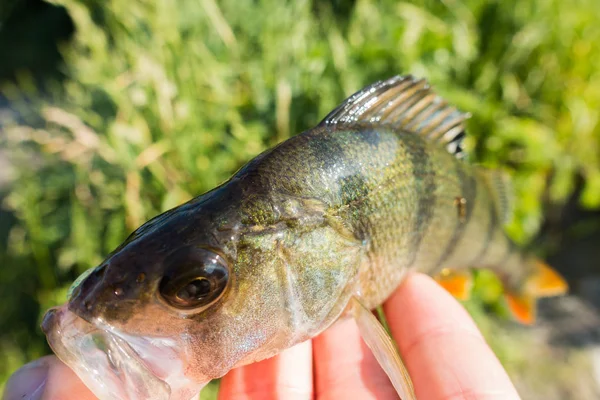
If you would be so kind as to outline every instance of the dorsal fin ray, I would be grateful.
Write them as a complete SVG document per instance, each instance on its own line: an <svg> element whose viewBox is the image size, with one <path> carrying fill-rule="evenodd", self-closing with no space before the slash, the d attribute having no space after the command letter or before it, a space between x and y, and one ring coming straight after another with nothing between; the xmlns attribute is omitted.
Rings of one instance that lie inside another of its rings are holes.
<svg viewBox="0 0 600 400"><path fill-rule="evenodd" d="M347 125L358 124L387 125L423 136L430 140L445 145L449 152L459 158L464 158L463 141L465 134L464 121L468 118L468 114L462 113L435 93L424 79L417 79L409 75L404 76L396 76L387 80L377 82L353 94L327 116L320 124L335 125L342 124Z"/></svg>

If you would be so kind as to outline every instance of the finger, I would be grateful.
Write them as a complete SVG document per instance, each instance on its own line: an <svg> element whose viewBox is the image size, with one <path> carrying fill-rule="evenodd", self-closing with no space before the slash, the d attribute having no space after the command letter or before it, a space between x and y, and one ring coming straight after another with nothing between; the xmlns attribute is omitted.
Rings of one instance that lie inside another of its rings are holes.
<svg viewBox="0 0 600 400"><path fill-rule="evenodd" d="M387 376L378 364L372 353L362 340L357 325L353 319L345 319L338 322L313 340L313 351L315 367L315 382L317 399L321 400L336 399L399 399Z"/></svg>
<svg viewBox="0 0 600 400"><path fill-rule="evenodd" d="M222 400L279 399L297 400L312 399L313 394L312 359L312 345L310 341L306 341L287 350L272 358L232 370L222 379L218 398Z"/></svg>
<svg viewBox="0 0 600 400"><path fill-rule="evenodd" d="M417 398L446 400L467 398L480 400L495 399L518 399L519 397L507 374L466 311L453 297L428 276L413 273L383 306L393 336L397 342L414 384Z"/></svg>
<svg viewBox="0 0 600 400"><path fill-rule="evenodd" d="M26 365L20 369L12 376L7 384L4 395L4 400L30 399L33 400L95 400L96 398L68 367L54 356L48 356Z"/></svg>

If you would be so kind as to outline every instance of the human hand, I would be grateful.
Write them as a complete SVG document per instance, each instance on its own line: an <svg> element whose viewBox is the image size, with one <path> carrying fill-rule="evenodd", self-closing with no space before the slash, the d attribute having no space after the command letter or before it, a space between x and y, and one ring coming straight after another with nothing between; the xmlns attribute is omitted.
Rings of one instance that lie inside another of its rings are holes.
<svg viewBox="0 0 600 400"><path fill-rule="evenodd" d="M393 336L397 343L413 382L418 400L461 400L520 399L508 376L464 308L430 278L420 274L412 274L383 306ZM218 399L319 399L398 399L397 394L383 371L361 338L354 320L348 319L337 323L318 337L287 350L273 358L233 370L223 377ZM90 400L95 398L68 368L52 355L19 369L7 384L4 400L28 399L37 400Z"/></svg>

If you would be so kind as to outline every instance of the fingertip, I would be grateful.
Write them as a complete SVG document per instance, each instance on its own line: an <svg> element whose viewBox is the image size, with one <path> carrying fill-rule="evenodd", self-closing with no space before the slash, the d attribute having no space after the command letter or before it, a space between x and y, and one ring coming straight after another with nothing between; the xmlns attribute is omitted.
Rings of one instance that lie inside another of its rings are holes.
<svg viewBox="0 0 600 400"><path fill-rule="evenodd" d="M237 368L231 371L223 377L219 392L219 399L224 400L277 399L304 400L313 398L312 349L312 341L306 341L286 350L274 357L255 363Z"/></svg>
<svg viewBox="0 0 600 400"><path fill-rule="evenodd" d="M486 399L490 398L519 399L518 395L506 372L488 345L468 313L457 301L431 278L421 274L411 274L383 306L393 336L405 361L414 385L417 398L445 399L459 396Z"/></svg>
<svg viewBox="0 0 600 400"><path fill-rule="evenodd" d="M13 374L7 382L3 397L3 400L40 399L43 394L49 371L49 359L53 356L47 356L27 364L22 367Z"/></svg>
<svg viewBox="0 0 600 400"><path fill-rule="evenodd" d="M56 356L50 355L41 358L26 365L17 371L10 379L4 393L3 400L20 400L24 399L35 400L94 400L96 398L79 379L72 370L59 360Z"/></svg>
<svg viewBox="0 0 600 400"><path fill-rule="evenodd" d="M353 398L362 399L397 399L397 394L387 376L378 363L371 351L363 341L356 323L352 318L339 321L320 335L313 339L313 349L315 368L315 392L316 398L324 400Z"/></svg>
<svg viewBox="0 0 600 400"><path fill-rule="evenodd" d="M55 356L50 356L47 361L49 368L48 375L45 387L44 393L41 399L46 400L66 400L70 399L77 400L95 400L97 399L85 385L70 368Z"/></svg>
<svg viewBox="0 0 600 400"><path fill-rule="evenodd" d="M480 332L471 317L461 304L456 301L453 297L433 279L425 274L413 273L408 275L406 279L384 304L384 309L390 329L398 336L397 340L400 348L408 347L425 332L450 326L454 329L464 330L475 336L480 336Z"/></svg>

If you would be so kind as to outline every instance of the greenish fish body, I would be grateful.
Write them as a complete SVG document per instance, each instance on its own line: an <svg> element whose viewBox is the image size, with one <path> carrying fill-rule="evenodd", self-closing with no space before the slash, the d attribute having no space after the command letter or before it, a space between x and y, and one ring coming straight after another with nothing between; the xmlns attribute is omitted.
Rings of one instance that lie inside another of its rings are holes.
<svg viewBox="0 0 600 400"><path fill-rule="evenodd" d="M419 271L435 276L449 271L481 266L498 271L510 292L522 294L539 268L533 258L519 253L501 230L508 211L507 183L501 174L477 168L462 160L463 115L434 94L424 82L410 77L398 77L370 86L348 99L318 126L288 140L252 160L223 185L146 223L74 288L68 304L48 312L42 325L55 352L102 398L136 399L141 398L189 399L210 380L224 375L232 368L258 361L317 335L342 316L355 316L360 325L374 323L357 310L377 307L396 289L408 271ZM399 361L395 370L385 370L406 398L412 398ZM365 335L368 344L386 342L382 334Z"/></svg>
<svg viewBox="0 0 600 400"><path fill-rule="evenodd" d="M513 270L505 272L517 282L527 272L527 264L503 233L499 204L486 171L479 170L448 153L445 148L412 133L384 127L358 126L352 129L325 126L309 131L286 142L240 172L254 176L253 183L277 193L276 197L252 205L260 208L255 218L253 207L247 217L257 230L264 230L259 240L278 241L277 236L286 231L290 241L298 241L304 230L311 232L320 231L321 236L340 243L338 248L308 250L324 259L314 260L308 259L299 266L305 271L319 270L323 273L339 269L339 254L352 254L351 266L352 274L358 273L363 300L371 307L377 306L396 288L407 271L414 270L434 275L449 267L456 269L477 266L495 267L511 265ZM294 214L275 216L275 210L288 208L288 202L295 203ZM304 218L319 213L319 218Z"/></svg>

